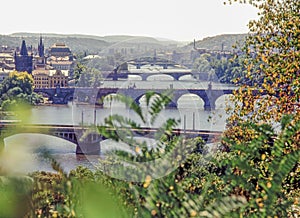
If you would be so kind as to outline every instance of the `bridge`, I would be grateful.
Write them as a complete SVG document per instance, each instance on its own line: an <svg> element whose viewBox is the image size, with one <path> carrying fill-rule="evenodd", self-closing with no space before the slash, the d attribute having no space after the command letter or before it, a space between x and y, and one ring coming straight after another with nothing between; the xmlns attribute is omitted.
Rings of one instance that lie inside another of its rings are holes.
<svg viewBox="0 0 300 218"><path fill-rule="evenodd" d="M180 77L187 75L192 75L191 70L173 61L154 56L155 57L142 57L134 59L129 60L121 64L117 67L111 72L102 72L104 78L109 79L115 80L122 79L127 79L130 75L134 75L139 76L141 80L146 81L150 76L162 74L170 76L175 80L179 80Z"/></svg>
<svg viewBox="0 0 300 218"><path fill-rule="evenodd" d="M101 150L100 143L101 141L106 139L104 136L100 135L96 128L91 128L82 126L64 125L35 124L23 124L1 121L0 124L0 133L4 130L9 130L5 132L5 137L21 133L36 133L45 134L57 137L68 141L76 144L76 154L83 154L87 155L92 154L100 154ZM181 135L187 138L202 137L203 141L209 142L221 136L222 132L218 131L189 130L177 129L173 129L172 134L175 135ZM156 128L151 128L143 127L145 128L133 129L129 130L136 136L145 137L153 137L155 133L160 129ZM116 131L116 129L112 129L111 131Z"/></svg>
<svg viewBox="0 0 300 218"><path fill-rule="evenodd" d="M46 88L34 89L34 91L48 97L54 104L66 104L70 101L74 100L78 102L82 102L92 104L98 104L99 106L103 106L103 99L107 96L113 94L122 94L130 97L134 99L138 103L141 98L149 91L153 91L157 93L163 93L168 89L151 89L153 90L138 88L105 88L100 87L98 88L80 87L74 88L76 87L58 87L56 88ZM223 95L232 94L235 88L220 89L214 89L210 87L207 89L172 89L172 102L167 106L175 108L177 107L177 103L180 97L186 94L194 94L198 96L203 100L204 104L204 110L214 110L216 107L216 100Z"/></svg>

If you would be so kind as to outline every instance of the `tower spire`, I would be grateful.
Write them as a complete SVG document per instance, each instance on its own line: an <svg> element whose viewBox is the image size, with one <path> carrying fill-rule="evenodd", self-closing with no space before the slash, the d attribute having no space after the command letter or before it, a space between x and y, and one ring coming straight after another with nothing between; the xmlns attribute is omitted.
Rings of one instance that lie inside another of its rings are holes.
<svg viewBox="0 0 300 218"><path fill-rule="evenodd" d="M21 48L20 55L24 56L28 56L28 54L26 44L24 39L23 39Z"/></svg>
<svg viewBox="0 0 300 218"><path fill-rule="evenodd" d="M42 35L40 35L40 41L38 45L38 49L39 57L44 57L44 47L42 39Z"/></svg>

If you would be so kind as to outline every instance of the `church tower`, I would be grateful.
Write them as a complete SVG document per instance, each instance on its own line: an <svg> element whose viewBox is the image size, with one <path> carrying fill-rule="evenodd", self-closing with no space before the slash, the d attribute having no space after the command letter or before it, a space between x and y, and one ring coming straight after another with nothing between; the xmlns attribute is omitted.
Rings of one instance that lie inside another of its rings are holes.
<svg viewBox="0 0 300 218"><path fill-rule="evenodd" d="M42 36L40 36L40 41L38 45L38 51L39 57L44 58L44 45L42 40Z"/></svg>
<svg viewBox="0 0 300 218"><path fill-rule="evenodd" d="M35 62L35 68L40 67L45 67L46 61L46 59L44 51L44 46L42 36L40 36L40 39L38 45L38 56L34 59L36 59Z"/></svg>
<svg viewBox="0 0 300 218"><path fill-rule="evenodd" d="M26 45L25 40L23 40L22 43L21 49L19 54L18 55L16 51L14 56L15 58L15 67L17 71L22 72L26 71L27 72L30 74L32 73L33 57L31 53L31 55L28 55L28 53Z"/></svg>

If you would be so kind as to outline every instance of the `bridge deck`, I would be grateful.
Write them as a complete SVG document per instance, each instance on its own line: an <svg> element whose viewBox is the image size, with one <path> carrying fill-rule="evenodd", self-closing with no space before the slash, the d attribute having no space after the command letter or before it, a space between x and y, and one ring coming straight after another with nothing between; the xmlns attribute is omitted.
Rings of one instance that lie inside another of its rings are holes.
<svg viewBox="0 0 300 218"><path fill-rule="evenodd" d="M21 124L17 122L17 123L13 121L9 121L1 122L0 120L0 129L17 128L20 130L25 129L31 130L34 132L44 132L44 130L54 130L58 131L60 130L63 132L67 131L70 132L80 131L91 130L91 127L78 125L67 125L45 124ZM174 135L200 135L217 136L221 136L222 132L222 131L200 130L186 129L182 129L176 128L171 131ZM139 133L142 135L146 135L150 133L154 133L158 131L160 129L158 128L140 127L142 128L129 128L131 129L126 128L128 130ZM122 131L122 128L118 128L120 129L109 129L107 130L113 131L118 130ZM124 127L123 130L125 130L125 128Z"/></svg>
<svg viewBox="0 0 300 218"><path fill-rule="evenodd" d="M64 139L76 144L76 154L100 154L100 143L105 137L101 136L95 127L67 125L36 124L22 124L17 121L0 121L0 134L2 134L2 130L8 130L6 135L5 133L5 137L16 134L21 133L38 133L50 135ZM172 135L183 136L187 138L192 138L200 136L204 140L207 142L213 141L221 137L222 132L218 131L199 130L181 129L173 129L171 132ZM140 128L121 128L117 129L113 128L107 131L126 131L130 130L134 135L136 137L142 137L151 138L161 129L157 128L142 127ZM90 131L85 136L86 130Z"/></svg>

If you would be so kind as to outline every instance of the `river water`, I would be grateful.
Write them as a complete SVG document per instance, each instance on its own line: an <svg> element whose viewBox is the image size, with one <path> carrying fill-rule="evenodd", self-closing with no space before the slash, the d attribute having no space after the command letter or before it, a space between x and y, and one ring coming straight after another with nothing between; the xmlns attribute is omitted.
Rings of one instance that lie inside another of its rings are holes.
<svg viewBox="0 0 300 218"><path fill-rule="evenodd" d="M25 133L27 134L18 134L5 139L5 153L2 159L2 166L12 173L25 173L35 171L53 171L50 162L42 156L43 151L47 150L55 160L60 163L63 169L68 172L80 165L93 169L97 166L99 158L113 147L123 146L109 140L101 141L101 155L91 155L87 156L75 154L76 145L72 143L56 137L47 135ZM77 125L81 123L103 125L104 118L112 114L119 114L139 122L138 116L132 111L127 109L122 103L105 101L104 108L98 108L91 105L77 105L71 102L67 105L59 105L37 106L33 108L27 118L29 123L42 124L62 124ZM206 111L203 109L204 103L199 97L188 94L178 99L178 109L164 109L159 115L156 122L151 126L154 127L158 127L168 118L174 118L182 120L177 128L187 129L191 129L221 131L225 129L225 121L228 116L225 112L225 106L228 96L223 96L218 99L216 103L216 110L212 111ZM183 82L179 85L175 82L161 82L159 86L166 86L172 83L175 87L180 86L191 87L197 83L193 81L191 82ZM131 85L132 81L123 82L120 85L117 81L105 86L110 87L114 85L118 87ZM150 88L155 84L156 88L158 83L142 82L135 82L135 86L146 87L146 83ZM143 105L145 111L148 109ZM150 126L146 122L146 126Z"/></svg>

